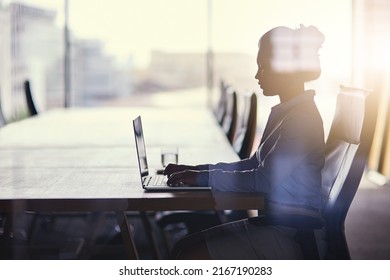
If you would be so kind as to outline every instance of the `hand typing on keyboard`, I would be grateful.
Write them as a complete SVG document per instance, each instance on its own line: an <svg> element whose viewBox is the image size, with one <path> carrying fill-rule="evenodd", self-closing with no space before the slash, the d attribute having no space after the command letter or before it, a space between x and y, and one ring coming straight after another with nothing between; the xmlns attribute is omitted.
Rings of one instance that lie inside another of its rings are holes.
<svg viewBox="0 0 390 280"><path fill-rule="evenodd" d="M166 168L164 169L163 174L167 175L169 177L171 174L184 171L187 170L197 170L195 166L185 165L172 164L168 164Z"/></svg>
<svg viewBox="0 0 390 280"><path fill-rule="evenodd" d="M182 171L171 174L168 179L167 184L170 186L175 187L185 185L192 186L196 186L196 178L198 171L190 170L184 170L186 171Z"/></svg>

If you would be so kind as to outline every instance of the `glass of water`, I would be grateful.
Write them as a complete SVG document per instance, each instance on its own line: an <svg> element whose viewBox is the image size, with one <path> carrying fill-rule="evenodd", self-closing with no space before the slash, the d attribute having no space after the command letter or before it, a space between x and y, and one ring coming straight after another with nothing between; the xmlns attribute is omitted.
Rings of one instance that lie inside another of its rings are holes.
<svg viewBox="0 0 390 280"><path fill-rule="evenodd" d="M162 166L165 167L169 164L171 163L176 164L178 163L178 148L176 147L162 147L161 150L161 158Z"/></svg>

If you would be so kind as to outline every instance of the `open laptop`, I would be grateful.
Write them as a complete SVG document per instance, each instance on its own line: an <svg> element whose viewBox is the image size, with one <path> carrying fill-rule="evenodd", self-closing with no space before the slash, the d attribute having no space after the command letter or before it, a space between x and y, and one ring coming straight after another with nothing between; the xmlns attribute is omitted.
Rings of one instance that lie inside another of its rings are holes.
<svg viewBox="0 0 390 280"><path fill-rule="evenodd" d="M210 187L206 186L188 186L184 185L172 187L168 186L166 182L168 178L162 174L150 174L147 159L146 148L142 126L141 116L139 116L133 120L133 124L138 163L141 179L142 186L145 190L162 191L183 191L206 190L210 190Z"/></svg>

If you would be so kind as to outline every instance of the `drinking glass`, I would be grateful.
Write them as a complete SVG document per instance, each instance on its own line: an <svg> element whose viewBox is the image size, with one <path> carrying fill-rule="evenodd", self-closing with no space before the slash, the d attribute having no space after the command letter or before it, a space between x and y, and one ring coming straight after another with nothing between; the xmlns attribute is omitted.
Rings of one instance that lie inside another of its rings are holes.
<svg viewBox="0 0 390 280"><path fill-rule="evenodd" d="M162 147L161 150L161 162L163 167L165 168L168 164L172 163L177 164L178 162L178 148L176 147Z"/></svg>

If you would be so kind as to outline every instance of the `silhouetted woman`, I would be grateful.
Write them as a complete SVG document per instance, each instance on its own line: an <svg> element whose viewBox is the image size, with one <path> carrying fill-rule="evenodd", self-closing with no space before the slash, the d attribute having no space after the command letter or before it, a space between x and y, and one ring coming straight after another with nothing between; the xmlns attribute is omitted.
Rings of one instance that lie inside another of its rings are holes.
<svg viewBox="0 0 390 280"><path fill-rule="evenodd" d="M317 79L321 72L318 52L324 40L324 35L314 26L292 29L281 26L266 32L260 39L257 60L258 70L255 76L265 96L279 96L280 103L272 108L258 150L249 158L236 162L199 165L195 166L183 165L168 165L164 172L169 176L168 183L174 185L183 183L193 185L210 185L213 192L227 191L234 192L257 192L265 194L265 216L241 220L214 227L184 238L177 243L173 251L173 257L187 259L298 259L303 258L301 247L297 240L297 228L288 222L265 224L261 222L264 217L287 217L294 215L321 219L320 211L321 203L321 173L324 163L324 139L323 122L314 101L315 90L305 90L305 82Z"/></svg>

